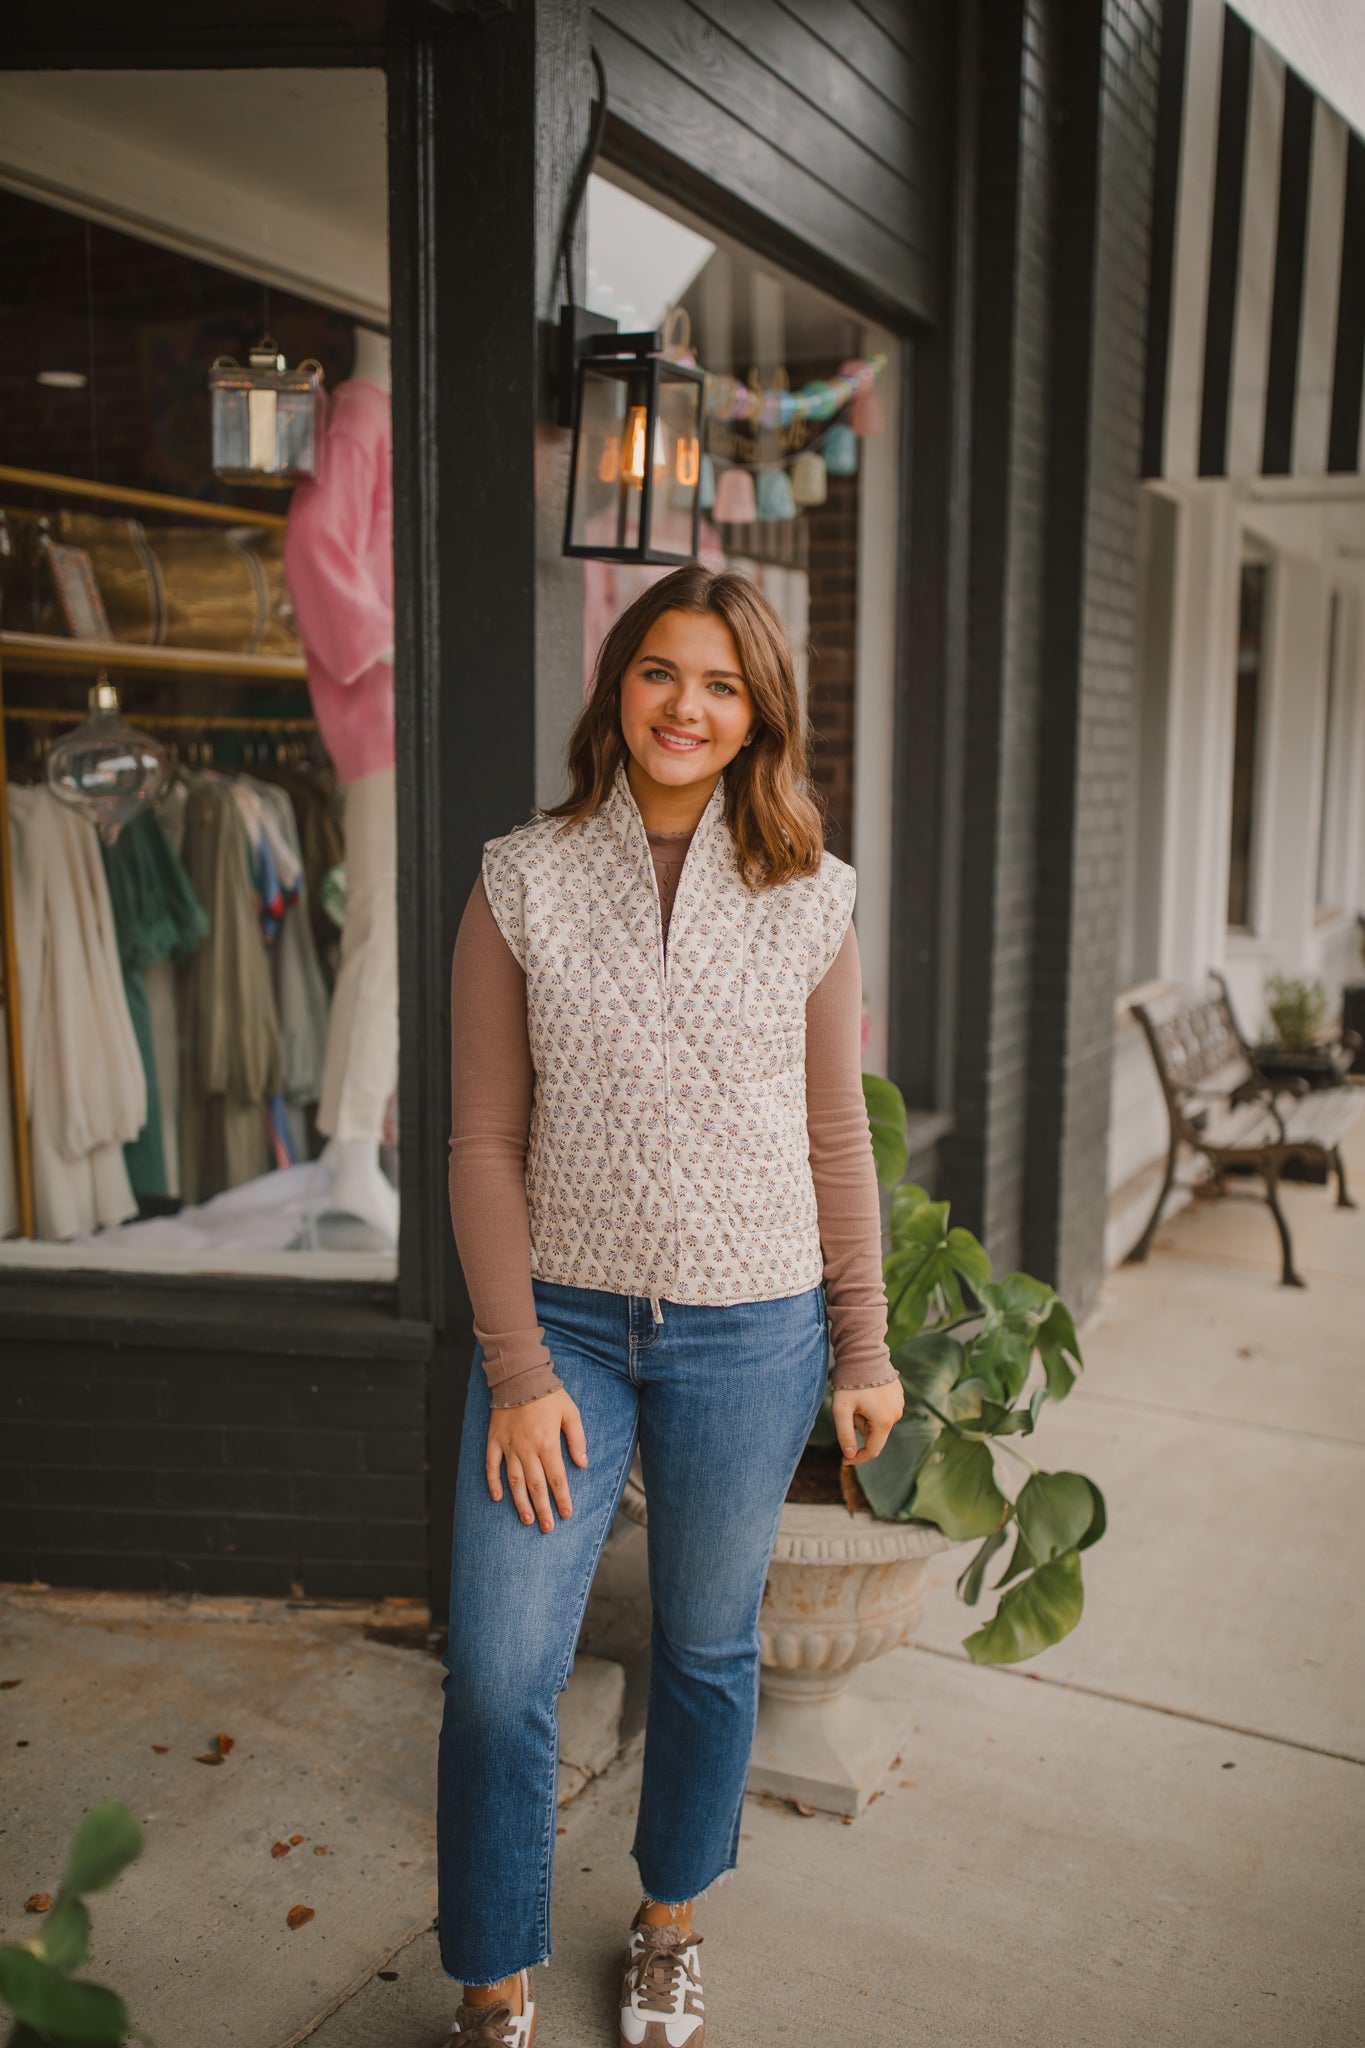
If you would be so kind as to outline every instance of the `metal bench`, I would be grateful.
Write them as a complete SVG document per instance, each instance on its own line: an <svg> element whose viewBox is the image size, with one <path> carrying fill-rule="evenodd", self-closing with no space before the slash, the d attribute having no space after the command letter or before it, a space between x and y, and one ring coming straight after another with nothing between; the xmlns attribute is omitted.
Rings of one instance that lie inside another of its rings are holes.
<svg viewBox="0 0 1365 2048"><path fill-rule="evenodd" d="M1353 1208L1340 1148L1341 1140L1365 1104L1365 1092L1346 1084L1309 1091L1302 1079L1275 1085L1259 1071L1239 1030L1222 977L1213 976L1205 984L1132 1006L1151 1049L1169 1113L1170 1141L1162 1189L1149 1221L1129 1259L1145 1260L1174 1182L1181 1147L1187 1145L1207 1159L1213 1188L1224 1194L1229 1169L1250 1169L1261 1176L1281 1241L1284 1285L1305 1286L1294 1265L1292 1241L1279 1198L1279 1182L1287 1162L1298 1160L1328 1165L1337 1177L1337 1207Z"/></svg>

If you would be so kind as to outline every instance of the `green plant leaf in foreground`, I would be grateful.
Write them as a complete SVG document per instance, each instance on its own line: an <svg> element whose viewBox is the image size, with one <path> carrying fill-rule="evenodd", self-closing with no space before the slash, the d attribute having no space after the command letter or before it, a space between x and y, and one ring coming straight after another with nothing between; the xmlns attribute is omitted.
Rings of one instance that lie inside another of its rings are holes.
<svg viewBox="0 0 1365 2048"><path fill-rule="evenodd" d="M88 1961L90 1924L89 1913L80 1899L62 1892L51 1912L44 1916L39 1932L25 1946L58 1969L68 1972L82 1967Z"/></svg>
<svg viewBox="0 0 1365 2048"><path fill-rule="evenodd" d="M123 1869L141 1853L143 1845L142 1831L132 1814L119 1801L108 1801L92 1810L84 1819L72 1843L62 1884L63 1892L82 1893L103 1889L112 1884Z"/></svg>
<svg viewBox="0 0 1365 2048"><path fill-rule="evenodd" d="M0 1948L0 1995L19 2019L45 2038L78 2048L120 2048L129 2030L128 2014L122 2000L108 1988L68 1978L62 1971L22 1948Z"/></svg>
<svg viewBox="0 0 1365 2048"><path fill-rule="evenodd" d="M991 1560L1009 1538L1009 1523L994 1531L987 1537L957 1582L956 1590L965 1605L974 1605L979 1597L986 1570Z"/></svg>
<svg viewBox="0 0 1365 2048"><path fill-rule="evenodd" d="M1039 1471L1031 1475L1015 1501L1017 1519L1031 1551L1039 1563L1046 1563L1067 1551L1078 1548L1095 1515L1095 1501L1091 1483L1081 1475L1070 1472L1048 1473Z"/></svg>
<svg viewBox="0 0 1365 2048"><path fill-rule="evenodd" d="M1086 1532L1081 1538L1077 1547L1082 1550L1093 1545L1104 1535L1107 1527L1107 1511L1104 1495L1094 1482L1087 1479L1086 1483L1090 1490L1093 1501L1093 1512L1092 1519Z"/></svg>
<svg viewBox="0 0 1365 2048"><path fill-rule="evenodd" d="M899 1516L910 1500L924 1459L940 1435L941 1426L937 1420L920 1412L911 1412L902 1416L893 1426L885 1446L877 1458L853 1468L863 1494L876 1517L890 1519Z"/></svg>
<svg viewBox="0 0 1365 2048"><path fill-rule="evenodd" d="M888 1078L865 1073L862 1078L864 1098L868 1115L874 1163L879 1180L889 1188L901 1181L908 1170L909 1153L906 1135L906 1106L900 1090Z"/></svg>
<svg viewBox="0 0 1365 2048"><path fill-rule="evenodd" d="M1004 1594L992 1619L962 1642L973 1663L988 1665L1015 1663L1026 1660L1064 1638L1079 1622L1083 1609L1083 1587L1079 1554L1073 1549L1038 1567L1030 1576Z"/></svg>
<svg viewBox="0 0 1365 2048"><path fill-rule="evenodd" d="M967 1441L944 1433L930 1452L919 1473L912 1508L915 1518L933 1522L952 1540L967 1540L987 1536L1004 1521L1009 1505L995 1483L992 1458L986 1444Z"/></svg>
<svg viewBox="0 0 1365 2048"><path fill-rule="evenodd" d="M1069 1393L1083 1364L1073 1318L1061 1300L1055 1299L1037 1331L1037 1346L1046 1377L1047 1393L1051 1399L1061 1401Z"/></svg>

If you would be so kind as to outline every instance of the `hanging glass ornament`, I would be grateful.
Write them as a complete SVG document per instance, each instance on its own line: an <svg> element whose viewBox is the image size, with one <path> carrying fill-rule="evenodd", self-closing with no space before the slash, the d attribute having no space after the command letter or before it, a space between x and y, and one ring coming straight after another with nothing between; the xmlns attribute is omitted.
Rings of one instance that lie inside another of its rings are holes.
<svg viewBox="0 0 1365 2048"><path fill-rule="evenodd" d="M819 506L827 500L827 476L826 465L821 455L808 449L797 457L791 472L791 488L796 505L804 507Z"/></svg>
<svg viewBox="0 0 1365 2048"><path fill-rule="evenodd" d="M758 520L783 521L795 518L796 508L791 481L784 468L773 468L760 471L757 482L756 507Z"/></svg>
<svg viewBox="0 0 1365 2048"><path fill-rule="evenodd" d="M90 692L90 717L53 747L47 761L47 781L54 795L95 826L103 843L112 847L124 826L149 805L159 801L170 785L173 770L167 753L153 737L127 724L120 709L117 691L102 674Z"/></svg>
<svg viewBox="0 0 1365 2048"><path fill-rule="evenodd" d="M841 476L856 475L859 465L859 455L857 438L851 426L841 423L832 428L824 441L823 452L826 469L830 475Z"/></svg>
<svg viewBox="0 0 1365 2048"><path fill-rule="evenodd" d="M717 484L714 509L714 517L718 523L747 524L757 517L756 497L752 474L743 467L730 467L722 473Z"/></svg>
<svg viewBox="0 0 1365 2048"><path fill-rule="evenodd" d="M323 372L317 360L309 359L291 371L272 336L266 334L251 351L245 369L227 354L216 359L209 374L212 414L212 467L219 478L230 483L284 487L316 476Z"/></svg>
<svg viewBox="0 0 1365 2048"><path fill-rule="evenodd" d="M705 511L710 511L714 507L716 492L716 481L714 464L710 455L702 454L701 461L699 491L700 508Z"/></svg>

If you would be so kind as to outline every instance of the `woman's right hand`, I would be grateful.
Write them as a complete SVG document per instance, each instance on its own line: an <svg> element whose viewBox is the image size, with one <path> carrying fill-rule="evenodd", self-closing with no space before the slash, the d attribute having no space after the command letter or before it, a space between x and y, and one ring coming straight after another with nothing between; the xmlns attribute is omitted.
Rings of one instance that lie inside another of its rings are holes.
<svg viewBox="0 0 1365 2048"><path fill-rule="evenodd" d="M502 1469L505 1462L507 1485L523 1524L538 1521L542 1532L553 1528L552 1497L562 1519L571 1517L572 1505L560 1443L561 1433L575 1464L584 1469L588 1464L586 1440L579 1409L566 1391L560 1390L518 1406L491 1410L486 1451L486 1476L491 1498L496 1502L503 1498Z"/></svg>

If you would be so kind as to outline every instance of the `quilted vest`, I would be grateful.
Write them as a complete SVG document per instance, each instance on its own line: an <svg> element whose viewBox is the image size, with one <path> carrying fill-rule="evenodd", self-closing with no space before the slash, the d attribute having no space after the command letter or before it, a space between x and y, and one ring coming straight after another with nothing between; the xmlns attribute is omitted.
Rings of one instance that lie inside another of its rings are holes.
<svg viewBox="0 0 1365 2048"><path fill-rule="evenodd" d="M659 900L645 828L623 768L605 805L576 828L543 817L484 847L483 876L494 919L526 974L529 1037L536 1078L526 1169L533 1276L549 1282L700 1305L724 1305L792 1296L820 1284L823 1268L808 1150L805 1099L805 1004L839 951L851 914L856 884L852 869L826 853L816 874L767 890L751 891L740 875L718 785L690 845L673 908L665 957Z"/></svg>

